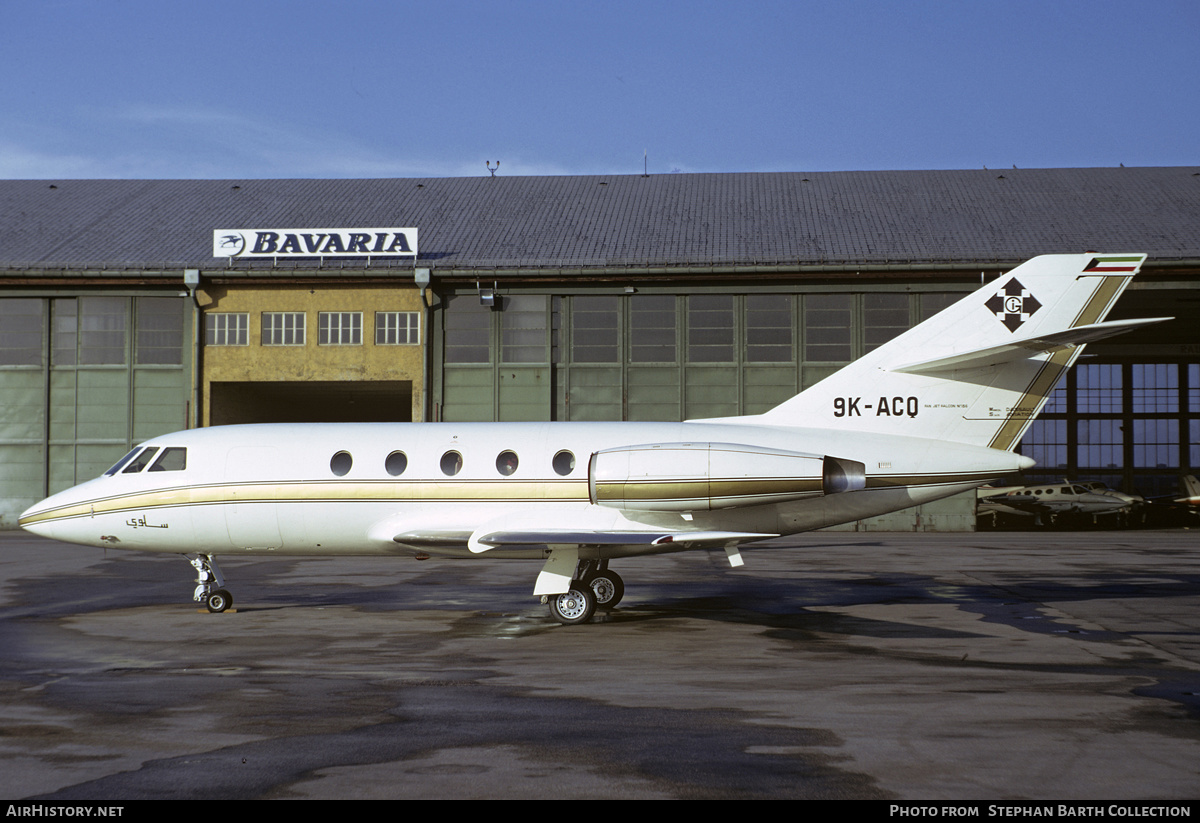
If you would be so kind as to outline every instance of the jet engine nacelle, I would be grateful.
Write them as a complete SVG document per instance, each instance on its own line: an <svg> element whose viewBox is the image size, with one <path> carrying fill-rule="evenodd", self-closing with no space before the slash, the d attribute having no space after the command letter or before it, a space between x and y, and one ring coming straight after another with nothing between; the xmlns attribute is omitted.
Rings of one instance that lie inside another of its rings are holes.
<svg viewBox="0 0 1200 823"><path fill-rule="evenodd" d="M785 451L759 446L724 443L662 443L604 449L593 454L589 463L589 494L592 504L624 510L649 511L697 511L773 504L865 488L865 468L864 463L825 456Z"/></svg>

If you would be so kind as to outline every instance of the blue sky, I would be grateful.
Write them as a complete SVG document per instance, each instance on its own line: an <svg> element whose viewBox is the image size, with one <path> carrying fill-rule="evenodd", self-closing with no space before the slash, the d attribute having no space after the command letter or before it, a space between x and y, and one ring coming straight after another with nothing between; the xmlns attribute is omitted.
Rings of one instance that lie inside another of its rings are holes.
<svg viewBox="0 0 1200 823"><path fill-rule="evenodd" d="M646 151L650 173L899 169L1194 165L1200 163L1200 6L1193 0L992 2L988 0L657 2L575 2L448 0L434 2L205 0L0 0L0 178L221 178L475 176L498 159L501 175L641 173Z"/></svg>

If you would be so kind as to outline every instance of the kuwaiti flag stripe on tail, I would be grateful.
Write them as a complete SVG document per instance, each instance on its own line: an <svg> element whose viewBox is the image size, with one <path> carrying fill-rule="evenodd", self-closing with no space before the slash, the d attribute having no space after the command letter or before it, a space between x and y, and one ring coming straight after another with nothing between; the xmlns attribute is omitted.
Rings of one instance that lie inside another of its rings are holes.
<svg viewBox="0 0 1200 823"><path fill-rule="evenodd" d="M1110 256L1108 257L1097 257L1092 259L1084 270L1086 272L1121 272L1134 271L1141 260L1142 256Z"/></svg>

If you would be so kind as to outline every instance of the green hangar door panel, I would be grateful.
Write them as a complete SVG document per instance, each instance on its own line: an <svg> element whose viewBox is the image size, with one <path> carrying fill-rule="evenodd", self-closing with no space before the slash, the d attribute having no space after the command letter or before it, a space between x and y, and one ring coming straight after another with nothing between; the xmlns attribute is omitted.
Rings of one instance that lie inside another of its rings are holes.
<svg viewBox="0 0 1200 823"><path fill-rule="evenodd" d="M276 485L269 483L240 484L239 479L247 476L246 466L267 466L279 463L276 449L268 447L239 447L231 450L226 460L225 485L215 490L223 499L227 499L233 504L224 506L226 526L230 543L236 549L269 549L282 547L276 500Z"/></svg>

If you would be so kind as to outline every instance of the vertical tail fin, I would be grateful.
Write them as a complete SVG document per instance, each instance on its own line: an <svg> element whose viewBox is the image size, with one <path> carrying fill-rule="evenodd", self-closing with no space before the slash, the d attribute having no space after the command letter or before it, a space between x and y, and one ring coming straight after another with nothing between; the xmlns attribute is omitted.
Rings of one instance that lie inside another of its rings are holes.
<svg viewBox="0 0 1200 823"><path fill-rule="evenodd" d="M1007 450L1014 448L1058 381L1080 355L1084 344L1154 321L1101 322L1147 257L1143 254L1102 255L1045 255L1028 261L757 419L771 425L844 429L931 437Z"/></svg>

